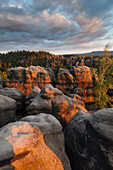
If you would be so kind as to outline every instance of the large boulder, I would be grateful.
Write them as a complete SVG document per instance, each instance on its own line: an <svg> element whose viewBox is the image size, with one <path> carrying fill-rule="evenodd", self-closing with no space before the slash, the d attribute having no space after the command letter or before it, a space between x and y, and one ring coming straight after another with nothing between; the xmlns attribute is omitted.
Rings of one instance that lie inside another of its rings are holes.
<svg viewBox="0 0 113 170"><path fill-rule="evenodd" d="M73 92L73 81L74 83L73 77L70 73L68 69L61 69L60 67L59 72L57 78L56 84L56 88L60 89L63 93L68 94Z"/></svg>
<svg viewBox="0 0 113 170"><path fill-rule="evenodd" d="M3 170L14 170L12 169L21 170L19 169L24 170L30 169L33 170L43 170L47 169L50 170L54 170L58 169L59 170L63 170L63 168L62 164L55 154L46 146L43 139L43 135L42 133L38 127L34 127L27 122L22 121L18 121L20 122L11 123L5 126L1 129L0 130L0 169Z"/></svg>
<svg viewBox="0 0 113 170"><path fill-rule="evenodd" d="M65 152L65 148L64 137L62 130L62 127L58 120L53 116L49 114L42 113L35 116L33 115L31 116L27 116L21 119L21 121L26 121L33 125L31 126L36 126L40 128L40 129L43 134L45 143L56 155L61 161L65 170L71 170L69 161Z"/></svg>
<svg viewBox="0 0 113 170"><path fill-rule="evenodd" d="M1 127L7 124L7 123L15 121L15 115L17 107L17 105L16 101L8 97L1 95L0 96L0 127Z"/></svg>
<svg viewBox="0 0 113 170"><path fill-rule="evenodd" d="M34 98L33 102L29 105L28 110L28 114L30 115L42 113L46 113L54 115L61 123L64 126L68 123L72 116L78 112L78 110L82 109L83 111L87 113L87 110L75 100L65 95L59 89L52 87L54 86L48 85L44 87L43 87L40 94L39 94Z"/></svg>
<svg viewBox="0 0 113 170"><path fill-rule="evenodd" d="M67 153L70 160L71 166L73 170L77 169L78 170L85 170L83 169L90 170L112 170L113 168L113 108L108 108L110 109L104 109L100 110L89 116L85 115L82 111L80 111L75 115L72 118L66 127L64 131L65 139L65 144Z"/></svg>
<svg viewBox="0 0 113 170"><path fill-rule="evenodd" d="M51 76L52 74L50 69L46 70L45 69L44 67L36 66L30 66L26 68L22 67L12 68L8 70L6 84L9 87L15 87L19 90L23 92L26 96L30 94L33 89L34 86L38 86L39 88L43 88L44 86L49 84L53 84L55 82L52 82L53 78L52 75L50 78L50 74Z"/></svg>
<svg viewBox="0 0 113 170"><path fill-rule="evenodd" d="M74 79L74 87L77 88L75 87L80 87L83 91L83 98L85 99L85 103L89 103L93 102L93 93L92 95L93 91L93 85L94 87L93 82L90 68L86 66L79 66L77 67L73 67L72 71L71 69L71 74L73 75Z"/></svg>
<svg viewBox="0 0 113 170"><path fill-rule="evenodd" d="M17 104L17 112L21 112L20 113L23 111L25 104L24 103L25 99L25 95L20 91L16 88L10 88L6 87L2 89L0 89L0 95L6 96L11 98L15 100L16 100Z"/></svg>

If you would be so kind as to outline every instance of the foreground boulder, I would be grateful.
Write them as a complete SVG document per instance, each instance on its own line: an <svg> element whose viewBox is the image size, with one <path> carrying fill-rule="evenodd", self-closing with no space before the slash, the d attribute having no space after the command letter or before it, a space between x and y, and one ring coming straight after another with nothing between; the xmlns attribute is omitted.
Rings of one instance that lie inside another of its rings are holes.
<svg viewBox="0 0 113 170"><path fill-rule="evenodd" d="M98 111L93 114L89 116L85 115L82 111L80 111L75 115L72 118L66 127L64 131L65 137L66 150L69 158L70 160L71 166L73 170L98 170L112 170L113 168L113 108L109 108L111 109L105 109Z"/></svg>
<svg viewBox="0 0 113 170"><path fill-rule="evenodd" d="M44 139L45 142L48 147L55 153L62 163L65 170L71 170L69 161L65 152L65 148L64 137L62 130L62 127L58 120L53 116L48 114L42 113L35 116L33 115L31 116L27 116L21 119L21 121L25 121L29 122L32 126L36 126L40 128L41 132L43 133Z"/></svg>
<svg viewBox="0 0 113 170"><path fill-rule="evenodd" d="M55 154L46 146L43 139L43 135L38 127L33 127L27 122L22 121L24 122L18 121L20 122L12 123L11 123L3 127L0 131L0 169L3 170L9 169L11 170L15 169L20 170L25 170L29 169L34 170L43 170L47 169L50 170L54 170L58 169L59 170L63 170L63 168L62 164Z"/></svg>
<svg viewBox="0 0 113 170"><path fill-rule="evenodd" d="M50 84L54 84L53 79L52 71L49 68L48 70L43 67L37 66L30 66L26 68L22 67L12 68L8 70L6 84L9 87L14 87L23 92L26 96L30 94L33 89L34 86L39 86L37 87L42 88L46 85Z"/></svg>
<svg viewBox="0 0 113 170"><path fill-rule="evenodd" d="M10 88L6 87L2 89L0 89L0 95L6 96L11 98L15 100L16 100L17 104L17 112L19 112L23 111L23 110L25 106L24 102L25 98L25 95L20 91L16 88Z"/></svg>
<svg viewBox="0 0 113 170"><path fill-rule="evenodd" d="M15 121L15 115L17 107L17 105L16 101L8 97L1 95L0 96L0 127L1 127L7 124L8 123Z"/></svg>
<svg viewBox="0 0 113 170"><path fill-rule="evenodd" d="M48 85L44 87L43 87L40 94L39 94L34 98L33 102L29 105L28 110L28 115L33 115L41 113L46 113L54 115L61 123L64 126L68 123L72 116L77 113L80 109L87 113L87 110L75 100L65 95L59 89L52 87L54 86Z"/></svg>

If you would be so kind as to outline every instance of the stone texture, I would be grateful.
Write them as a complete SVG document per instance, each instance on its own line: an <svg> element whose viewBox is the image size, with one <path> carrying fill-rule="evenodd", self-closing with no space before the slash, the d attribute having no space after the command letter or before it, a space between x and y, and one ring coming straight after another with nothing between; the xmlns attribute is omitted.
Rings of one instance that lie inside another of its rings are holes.
<svg viewBox="0 0 113 170"><path fill-rule="evenodd" d="M6 84L9 87L15 87L19 90L23 92L26 96L30 94L33 89L34 86L38 86L40 88L44 87L44 86L49 84L53 84L55 82L52 82L53 78L51 75L51 77L48 75L52 74L50 69L46 70L45 69L44 67L36 66L30 66L26 68L22 67L12 68L8 70Z"/></svg>
<svg viewBox="0 0 113 170"><path fill-rule="evenodd" d="M21 119L21 121L26 121L33 125L31 126L35 126L39 127L43 134L45 143L51 150L55 153L62 163L65 170L70 170L71 168L70 169L70 164L66 154L65 151L64 136L62 131L62 127L58 120L53 116L49 114L42 113L35 116L33 115L31 116L27 116Z"/></svg>
<svg viewBox="0 0 113 170"><path fill-rule="evenodd" d="M50 85L46 85L48 86L43 87L40 94L39 94L34 98L33 102L29 105L28 109L28 113L29 115L33 115L38 114L43 112L44 113L52 114L53 115L61 122L62 126L64 126L68 123L72 116L78 112L78 110L82 109L87 115L87 110L75 100L63 94L59 89L55 88Z"/></svg>
<svg viewBox="0 0 113 170"><path fill-rule="evenodd" d="M73 90L73 94L78 94L79 96L83 96L84 91L82 91L84 90L79 87L78 87Z"/></svg>
<svg viewBox="0 0 113 170"><path fill-rule="evenodd" d="M100 110L89 116L87 116L81 111L80 111L75 115L72 118L66 127L64 131L66 148L67 153L70 160L71 166L73 170L75 170L75 166L77 170L82 170L86 169L91 170L112 170L113 168L113 108L107 108L109 109L104 109Z"/></svg>
<svg viewBox="0 0 113 170"><path fill-rule="evenodd" d="M56 84L56 88L60 89L63 93L67 94L72 93L73 89L73 84L74 80L73 82L73 77L70 73L68 69L64 69L60 68L59 71L57 78Z"/></svg>
<svg viewBox="0 0 113 170"><path fill-rule="evenodd" d="M74 79L74 86L76 87L80 87L83 91L83 98L85 99L85 103L88 103L93 102L93 94L92 96L93 88L93 82L91 74L90 68L86 66L79 66L77 67L73 67L72 71L71 69L71 74L73 75Z"/></svg>
<svg viewBox="0 0 113 170"><path fill-rule="evenodd" d="M28 104L30 104L32 100L30 100L34 98L38 95L36 94L39 94L41 90L38 86L34 86L32 91L27 97L26 95L25 101L25 105L28 106L30 105Z"/></svg>
<svg viewBox="0 0 113 170"><path fill-rule="evenodd" d="M16 101L8 97L1 95L0 96L0 127L1 127L7 124L7 123L15 121L15 115L17 107L17 105Z"/></svg>
<svg viewBox="0 0 113 170"><path fill-rule="evenodd" d="M2 87L4 83L3 82L2 78L0 76L0 84Z"/></svg>
<svg viewBox="0 0 113 170"><path fill-rule="evenodd" d="M81 105L85 108L85 102L84 98L80 96L77 94L69 94L68 96L74 99Z"/></svg>
<svg viewBox="0 0 113 170"><path fill-rule="evenodd" d="M43 135L42 133L38 127L32 127L28 122L20 121L19 122L11 123L5 126L1 129L0 130L0 169L3 170L9 170L13 169L20 170L30 170L28 169L35 170L54 170L58 169L59 170L63 170L63 168L62 164L55 154L46 146L43 139Z"/></svg>
<svg viewBox="0 0 113 170"><path fill-rule="evenodd" d="M17 112L20 112L20 114L23 110L25 106L24 101L25 103L25 95L20 91L16 88L10 88L6 87L2 89L0 89L0 95L6 96L11 98L15 100L16 100L17 104Z"/></svg>

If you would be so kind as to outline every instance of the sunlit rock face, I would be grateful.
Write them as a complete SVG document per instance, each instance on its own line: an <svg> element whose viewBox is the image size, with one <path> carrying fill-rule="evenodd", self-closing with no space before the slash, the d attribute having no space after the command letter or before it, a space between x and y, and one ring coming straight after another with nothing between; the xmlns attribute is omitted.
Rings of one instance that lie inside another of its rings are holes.
<svg viewBox="0 0 113 170"><path fill-rule="evenodd" d="M100 110L89 116L85 115L82 111L80 111L75 115L72 118L66 127L64 131L65 139L65 144L67 153L70 160L71 166L73 170L75 170L75 166L77 170L105 170L112 170L113 168L113 108L107 108L109 109L104 109Z"/></svg>
<svg viewBox="0 0 113 170"><path fill-rule="evenodd" d="M16 100L17 104L17 111L18 113L23 111L25 104L24 103L25 95L20 91L16 88L10 88L6 87L1 89L0 90L0 95L6 96L11 98L15 100Z"/></svg>
<svg viewBox="0 0 113 170"><path fill-rule="evenodd" d="M40 94L39 94L34 98L33 102L29 105L28 109L28 113L29 115L33 115L41 113L46 113L54 115L61 123L64 127L66 123L67 124L74 114L76 114L79 110L83 110L87 115L87 110L75 100L65 95L59 89L52 87L54 86L48 85L44 87L43 87Z"/></svg>
<svg viewBox="0 0 113 170"><path fill-rule="evenodd" d="M61 69L60 67L59 72L57 78L56 84L56 88L60 89L60 90L64 92L62 93L69 94L73 92L73 85L74 81L73 77L70 73L68 69Z"/></svg>
<svg viewBox="0 0 113 170"><path fill-rule="evenodd" d="M72 71L71 69L71 74L73 75L74 79L74 87L80 87L83 91L83 98L85 99L85 103L88 103L93 102L93 94L92 96L93 90L93 82L91 74L90 68L86 66L80 66L76 67L73 67Z"/></svg>
<svg viewBox="0 0 113 170"><path fill-rule="evenodd" d="M36 126L40 128L41 132L43 133L44 139L45 144L53 151L60 160L62 163L65 170L71 170L70 164L67 156L65 152L64 133L63 135L62 128L62 127L59 121L53 116L49 114L41 113L42 114L27 116L21 119L21 121L25 121L29 122L32 126Z"/></svg>
<svg viewBox="0 0 113 170"><path fill-rule="evenodd" d="M1 127L7 124L7 123L15 121L15 115L17 107L17 105L16 101L8 97L1 95L0 96L0 127Z"/></svg>
<svg viewBox="0 0 113 170"><path fill-rule="evenodd" d="M3 127L0 131L0 169L3 170L10 169L10 170L14 169L19 170L30 170L28 169L35 170L54 170L59 169L57 170L62 170L64 169L62 164L60 160L58 158L49 148L44 142L42 133L38 127L32 127L28 122L20 121L19 122L13 123L11 123Z"/></svg>
<svg viewBox="0 0 113 170"><path fill-rule="evenodd" d="M51 82L54 80L54 76L51 69L45 70L45 68L38 66L30 66L26 68L22 67L12 68L8 70L6 84L9 87L14 87L21 91L26 95L29 95L33 89L34 86L38 86L39 88L43 88L44 86L49 84L53 84L55 82Z"/></svg>

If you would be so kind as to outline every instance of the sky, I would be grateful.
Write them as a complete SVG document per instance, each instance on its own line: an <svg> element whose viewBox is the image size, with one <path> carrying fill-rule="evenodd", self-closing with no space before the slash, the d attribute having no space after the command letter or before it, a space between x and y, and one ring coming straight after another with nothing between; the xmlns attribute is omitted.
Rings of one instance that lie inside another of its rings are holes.
<svg viewBox="0 0 113 170"><path fill-rule="evenodd" d="M46 51L56 54L72 54L103 50L106 44L110 44L111 48L110 50L113 50L113 0L52 0L0 0L0 52L14 51L19 50Z"/></svg>

